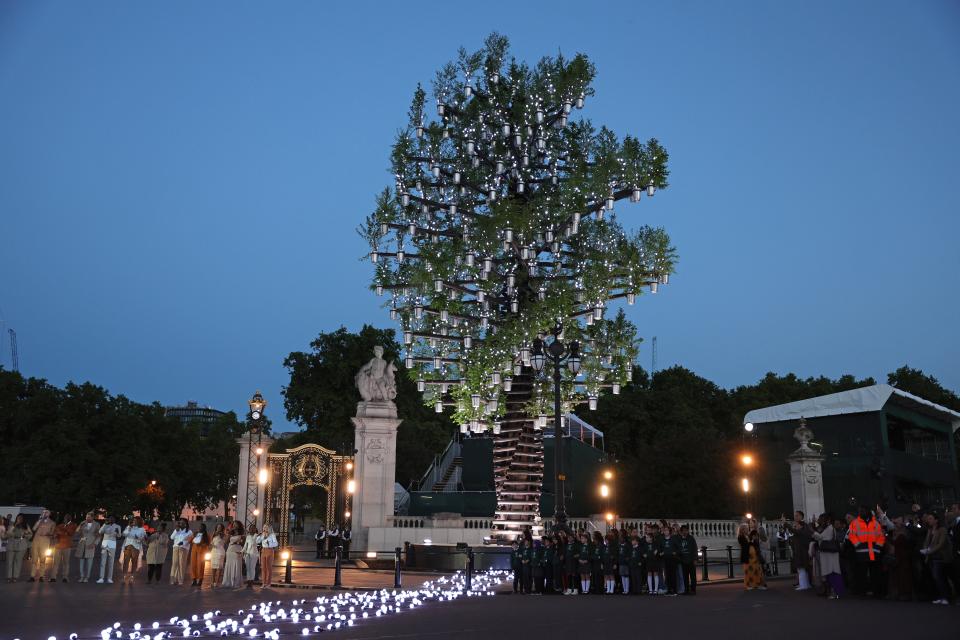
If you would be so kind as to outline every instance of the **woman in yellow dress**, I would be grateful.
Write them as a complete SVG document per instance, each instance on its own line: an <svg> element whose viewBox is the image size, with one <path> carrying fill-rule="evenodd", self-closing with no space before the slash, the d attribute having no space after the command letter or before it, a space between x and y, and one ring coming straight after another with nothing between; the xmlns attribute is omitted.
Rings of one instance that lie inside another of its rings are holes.
<svg viewBox="0 0 960 640"><path fill-rule="evenodd" d="M741 562L743 566L744 578L744 585L747 590L766 589L766 585L762 567L759 543L759 532L755 529L750 531L746 524L741 524L738 534L738 539L741 549Z"/></svg>

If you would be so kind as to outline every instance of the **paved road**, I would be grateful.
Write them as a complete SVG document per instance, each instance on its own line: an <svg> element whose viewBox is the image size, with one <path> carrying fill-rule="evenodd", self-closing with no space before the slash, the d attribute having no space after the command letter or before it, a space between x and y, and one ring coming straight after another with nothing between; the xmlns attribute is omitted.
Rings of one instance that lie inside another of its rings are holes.
<svg viewBox="0 0 960 640"><path fill-rule="evenodd" d="M743 638L759 633L781 639L859 637L865 630L888 638L925 629L937 637L949 637L960 628L960 606L940 607L924 603L897 603L856 599L828 601L809 594L793 592L790 581L775 581L767 592L744 592L738 584L703 586L696 597L554 596L525 596L501 595L479 598L462 598L452 602L428 602L419 609L381 618L360 621L355 627L332 632L334 638L455 638L459 640L503 640L534 637L569 638L662 634L679 637ZM71 631L90 638L116 620L128 625L135 621L149 622L216 609L233 612L264 600L282 601L286 607L291 599L314 598L327 592L274 589L258 592L173 588L166 585L104 586L89 584L22 584L0 584L0 639L44 640L50 636L64 640Z"/></svg>

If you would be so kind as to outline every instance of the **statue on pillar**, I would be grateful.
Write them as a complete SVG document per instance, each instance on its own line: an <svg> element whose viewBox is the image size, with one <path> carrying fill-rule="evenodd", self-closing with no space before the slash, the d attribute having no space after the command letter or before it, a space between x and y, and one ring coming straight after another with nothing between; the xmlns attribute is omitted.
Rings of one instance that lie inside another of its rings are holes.
<svg viewBox="0 0 960 640"><path fill-rule="evenodd" d="M800 446L798 450L794 452L794 455L808 454L819 455L816 451L811 448L809 444L813 439L814 435L811 429L807 427L805 418L801 417L799 426L794 432L793 437L799 442Z"/></svg>
<svg viewBox="0 0 960 640"><path fill-rule="evenodd" d="M396 367L393 362L388 362L383 359L383 347L378 345L374 347L374 357L366 364L362 366L355 378L356 385L364 402L391 402L395 399L397 394L395 377Z"/></svg>

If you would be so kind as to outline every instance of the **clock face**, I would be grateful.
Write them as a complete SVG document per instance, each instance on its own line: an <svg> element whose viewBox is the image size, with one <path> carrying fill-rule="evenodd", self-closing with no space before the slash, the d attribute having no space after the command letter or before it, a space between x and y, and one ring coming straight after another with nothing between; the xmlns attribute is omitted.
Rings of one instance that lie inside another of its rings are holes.
<svg viewBox="0 0 960 640"><path fill-rule="evenodd" d="M259 420L260 418L260 412L258 411L252 411L251 414L251 418L254 420Z"/></svg>

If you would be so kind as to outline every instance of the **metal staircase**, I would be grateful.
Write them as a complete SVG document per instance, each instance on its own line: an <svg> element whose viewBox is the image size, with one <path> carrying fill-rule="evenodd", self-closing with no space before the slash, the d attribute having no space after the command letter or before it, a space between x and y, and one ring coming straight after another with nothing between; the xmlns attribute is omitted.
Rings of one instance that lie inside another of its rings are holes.
<svg viewBox="0 0 960 640"><path fill-rule="evenodd" d="M493 536L500 539L511 540L519 536L524 527L531 527L535 534L540 527L539 502L544 471L543 442L542 431L535 429L533 420L523 410L531 395L531 377L526 373L513 378L512 388L507 397L507 412L501 425L500 433L493 436L494 478L497 502L493 526Z"/></svg>
<svg viewBox="0 0 960 640"><path fill-rule="evenodd" d="M418 484L420 492L452 492L458 490L462 476L462 467L463 459L461 455L462 445L456 437L448 443L443 453L435 457L433 462L422 477Z"/></svg>

